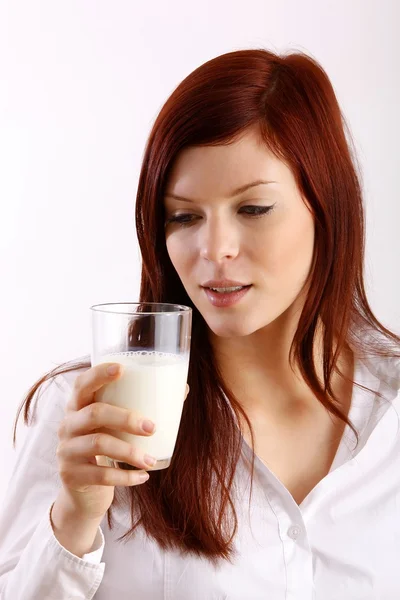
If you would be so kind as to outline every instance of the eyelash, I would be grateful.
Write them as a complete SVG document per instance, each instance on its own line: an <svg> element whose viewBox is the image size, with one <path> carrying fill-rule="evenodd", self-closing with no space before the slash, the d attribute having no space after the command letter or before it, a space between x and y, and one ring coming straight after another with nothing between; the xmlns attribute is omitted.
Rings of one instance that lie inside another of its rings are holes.
<svg viewBox="0 0 400 600"><path fill-rule="evenodd" d="M252 218L259 218L268 214L271 213L275 206L276 205L268 206L253 206L249 205L241 208L241 210L246 209L251 209L252 212L243 213ZM195 216L189 213L184 213L186 214L182 214L170 217L166 222L166 226L171 223L176 223L182 226L187 226L193 224L194 220L189 221L185 219Z"/></svg>

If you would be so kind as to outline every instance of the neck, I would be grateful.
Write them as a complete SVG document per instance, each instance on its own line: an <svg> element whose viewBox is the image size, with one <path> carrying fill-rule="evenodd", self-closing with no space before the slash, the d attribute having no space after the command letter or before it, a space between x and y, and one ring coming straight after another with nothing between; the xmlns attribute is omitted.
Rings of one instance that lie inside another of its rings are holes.
<svg viewBox="0 0 400 600"><path fill-rule="evenodd" d="M297 366L292 368L289 363L289 352L297 324L295 320L282 316L271 324L249 336L230 338L212 337L211 339L217 362L225 382L248 414L280 419L285 415L296 415L324 409L306 383ZM322 326L317 331L314 348L314 358L318 379L323 382L322 335ZM346 348L339 357L338 366L345 376L353 378L353 353ZM349 385L336 373L332 381L333 391L342 397L345 388L348 393Z"/></svg>

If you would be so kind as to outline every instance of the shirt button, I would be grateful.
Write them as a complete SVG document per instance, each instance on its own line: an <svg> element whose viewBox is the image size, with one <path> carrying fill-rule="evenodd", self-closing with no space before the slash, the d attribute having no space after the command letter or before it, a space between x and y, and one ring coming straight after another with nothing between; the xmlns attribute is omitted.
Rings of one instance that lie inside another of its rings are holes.
<svg viewBox="0 0 400 600"><path fill-rule="evenodd" d="M299 526L296 525L289 527L287 534L291 539L296 540L302 532L302 528Z"/></svg>

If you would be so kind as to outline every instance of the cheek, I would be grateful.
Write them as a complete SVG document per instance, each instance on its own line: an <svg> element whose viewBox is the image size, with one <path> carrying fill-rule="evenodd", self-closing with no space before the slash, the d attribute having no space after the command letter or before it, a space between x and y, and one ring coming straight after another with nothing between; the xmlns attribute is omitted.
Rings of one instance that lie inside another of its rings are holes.
<svg viewBox="0 0 400 600"><path fill-rule="evenodd" d="M297 286L303 283L309 272L312 262L314 243L314 222L311 218L301 219L285 224L274 232L273 238L269 239L267 244L260 245L259 249L262 256L265 269L266 277L271 276L275 281L291 283Z"/></svg>
<svg viewBox="0 0 400 600"><path fill-rule="evenodd" d="M178 272L179 274L179 251L178 246L175 241L174 243L174 238L172 237L167 237L166 240L166 246L169 257L174 267Z"/></svg>
<svg viewBox="0 0 400 600"><path fill-rule="evenodd" d="M187 244L183 245L181 240L176 236L172 235L166 238L166 245L169 257L171 261L173 266L177 272L181 280L184 281L185 277L189 269L191 253L190 249Z"/></svg>

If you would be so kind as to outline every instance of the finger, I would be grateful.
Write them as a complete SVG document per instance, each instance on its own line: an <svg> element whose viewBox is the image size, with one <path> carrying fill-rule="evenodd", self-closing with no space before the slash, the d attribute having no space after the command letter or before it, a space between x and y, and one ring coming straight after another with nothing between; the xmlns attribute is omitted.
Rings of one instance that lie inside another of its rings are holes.
<svg viewBox="0 0 400 600"><path fill-rule="evenodd" d="M89 369L77 376L74 382L72 393L72 395L67 405L68 410L79 410L93 401L95 392L102 388L106 384L118 379L122 374L123 370L123 366L118 363L102 363ZM117 367L118 371L111 375L108 370L111 367Z"/></svg>
<svg viewBox="0 0 400 600"><path fill-rule="evenodd" d="M61 462L80 462L82 458L87 459L100 455L106 456L114 460L121 462L125 462L140 469L147 469L154 466L156 459L145 454L134 446L109 434L95 432L97 433L72 438L59 444L56 453Z"/></svg>
<svg viewBox="0 0 400 600"><path fill-rule="evenodd" d="M72 471L64 472L60 471L61 478L64 484L79 491L85 491L90 485L117 486L134 486L139 485L148 480L149 475L146 471L134 470L125 470L112 467L99 466L88 464L80 464L75 466Z"/></svg>
<svg viewBox="0 0 400 600"><path fill-rule="evenodd" d="M100 402L93 402L80 410L71 412L61 425L59 432L60 439L82 435L101 428L105 427L112 430L123 431L137 435L149 436L153 434L155 430L155 424L151 421L142 417L138 417L135 412L127 409Z"/></svg>
<svg viewBox="0 0 400 600"><path fill-rule="evenodd" d="M110 459L107 458L107 457L99 455L96 455L95 457L97 465L104 466L110 466Z"/></svg>

